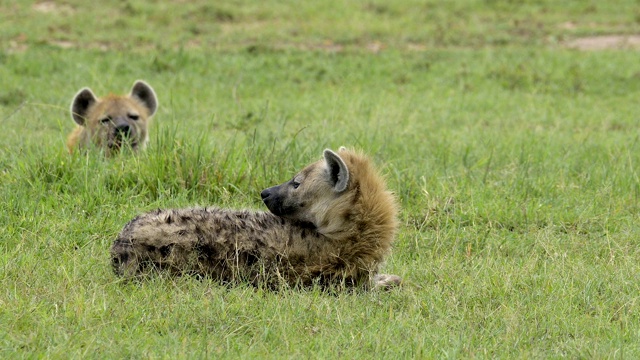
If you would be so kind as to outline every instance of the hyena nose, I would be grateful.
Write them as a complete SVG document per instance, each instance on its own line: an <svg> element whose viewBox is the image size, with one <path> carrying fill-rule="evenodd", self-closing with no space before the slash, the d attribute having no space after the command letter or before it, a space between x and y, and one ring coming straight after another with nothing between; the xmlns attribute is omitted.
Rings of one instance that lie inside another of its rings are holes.
<svg viewBox="0 0 640 360"><path fill-rule="evenodd" d="M269 189L266 189L261 192L261 196L262 200L264 200L270 196L270 192Z"/></svg>
<svg viewBox="0 0 640 360"><path fill-rule="evenodd" d="M117 126L115 130L117 135L128 136L130 135L131 130L129 125L127 124L123 124L118 126Z"/></svg>

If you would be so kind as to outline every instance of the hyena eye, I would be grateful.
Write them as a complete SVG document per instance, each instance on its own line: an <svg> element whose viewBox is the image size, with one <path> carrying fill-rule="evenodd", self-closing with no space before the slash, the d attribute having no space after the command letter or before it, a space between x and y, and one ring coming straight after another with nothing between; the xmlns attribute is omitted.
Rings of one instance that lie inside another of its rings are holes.
<svg viewBox="0 0 640 360"><path fill-rule="evenodd" d="M135 114L128 114L128 117L133 120L137 120L139 119L139 115Z"/></svg>
<svg viewBox="0 0 640 360"><path fill-rule="evenodd" d="M106 118L102 118L100 121L101 123L105 125L109 123L112 120L108 117L104 117Z"/></svg>
<svg viewBox="0 0 640 360"><path fill-rule="evenodd" d="M294 189L296 189L300 186L300 182L294 180L293 182L292 180L292 185Z"/></svg>

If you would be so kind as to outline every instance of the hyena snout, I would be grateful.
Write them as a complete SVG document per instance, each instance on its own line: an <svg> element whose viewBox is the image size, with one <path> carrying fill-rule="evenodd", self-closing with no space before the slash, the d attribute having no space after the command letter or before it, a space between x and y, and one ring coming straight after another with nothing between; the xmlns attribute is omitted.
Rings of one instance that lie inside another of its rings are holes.
<svg viewBox="0 0 640 360"><path fill-rule="evenodd" d="M281 185L277 185L266 189L261 192L261 197L264 203L268 207L269 211L276 215L280 216L287 215L289 212L284 205L283 197L280 190Z"/></svg>
<svg viewBox="0 0 640 360"><path fill-rule="evenodd" d="M124 143L128 143L131 147L135 149L138 145L137 138L138 137L135 126L124 119L114 119L110 132L109 141L109 147L113 149L120 148Z"/></svg>
<svg viewBox="0 0 640 360"><path fill-rule="evenodd" d="M127 120L122 117L119 117L113 120L113 136L117 139L126 139L131 138L136 135L134 134L135 128Z"/></svg>
<svg viewBox="0 0 640 360"><path fill-rule="evenodd" d="M268 198L271 194L270 189L272 188L267 188L269 189L266 189L261 192L261 196L262 200L264 200Z"/></svg>
<svg viewBox="0 0 640 360"><path fill-rule="evenodd" d="M127 124L122 124L116 127L115 128L115 135L119 137L126 138L130 137L131 135L131 127Z"/></svg>

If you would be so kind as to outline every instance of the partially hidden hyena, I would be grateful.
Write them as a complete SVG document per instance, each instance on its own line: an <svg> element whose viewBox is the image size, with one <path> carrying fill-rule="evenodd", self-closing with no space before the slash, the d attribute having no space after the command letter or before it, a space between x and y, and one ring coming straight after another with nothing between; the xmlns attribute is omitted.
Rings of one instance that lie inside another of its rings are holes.
<svg viewBox="0 0 640 360"><path fill-rule="evenodd" d="M213 208L192 208L154 211L140 215L129 222L117 237L111 249L112 264L116 274L130 278L140 277L154 270L163 270L175 275L190 274L212 277L224 283L236 283L241 280L270 287L281 284L306 286L318 283L321 287L334 286L388 288L401 284L401 277L377 273L390 249L398 227L396 198L387 189L384 181L366 156L354 151L341 148L337 153L326 149L323 159L308 166L286 183L263 190L260 196L270 212L259 212Z"/></svg>
<svg viewBox="0 0 640 360"><path fill-rule="evenodd" d="M68 137L67 146L69 152L94 146L102 150L108 155L116 153L124 146L128 146L134 151L145 148L148 138L148 128L151 117L156 111L158 104L156 94L150 85L143 81L137 80L128 95L115 95L111 94L101 98L96 97L90 88L83 88L75 95L71 105L71 114L73 119L78 125Z"/></svg>

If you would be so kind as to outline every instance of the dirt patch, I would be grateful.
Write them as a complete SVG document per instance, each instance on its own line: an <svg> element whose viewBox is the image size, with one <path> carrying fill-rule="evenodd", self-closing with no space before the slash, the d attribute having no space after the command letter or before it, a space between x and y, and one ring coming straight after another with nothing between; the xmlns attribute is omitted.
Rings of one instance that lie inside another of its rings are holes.
<svg viewBox="0 0 640 360"><path fill-rule="evenodd" d="M69 41L61 40L52 40L48 42L51 45L59 47L63 49L68 49L76 47L76 46L73 42Z"/></svg>
<svg viewBox="0 0 640 360"><path fill-rule="evenodd" d="M601 36L594 36L577 38L565 42L565 47L581 50L596 50L619 49L640 49L640 35L605 35Z"/></svg>
<svg viewBox="0 0 640 360"><path fill-rule="evenodd" d="M39 2L32 5L32 9L37 12L44 13L51 13L67 15L71 14L75 11L71 6L62 4L58 4L53 1L42 1L44 2Z"/></svg>

